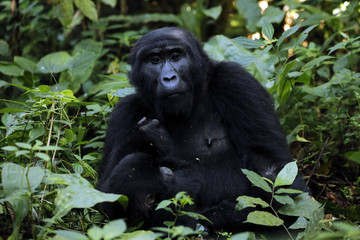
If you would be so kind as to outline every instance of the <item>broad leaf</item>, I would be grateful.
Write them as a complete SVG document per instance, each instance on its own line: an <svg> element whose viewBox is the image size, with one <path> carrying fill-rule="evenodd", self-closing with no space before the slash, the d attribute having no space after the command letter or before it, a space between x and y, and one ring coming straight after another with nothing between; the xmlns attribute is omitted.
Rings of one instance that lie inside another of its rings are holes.
<svg viewBox="0 0 360 240"><path fill-rule="evenodd" d="M75 5L76 5L84 15L94 22L95 22L98 20L98 16L96 8L94 2L90 0L74 0Z"/></svg>
<svg viewBox="0 0 360 240"><path fill-rule="evenodd" d="M101 0L101 2L113 8L115 8L116 4L117 4L117 0Z"/></svg>
<svg viewBox="0 0 360 240"><path fill-rule="evenodd" d="M69 212L72 208L89 208L94 206L99 203L104 202L113 202L117 200L123 196L118 194L104 193L99 191L95 189L91 186L85 185L72 185L60 190L58 194L55 199L55 207L56 205L55 214L56 218L60 218Z"/></svg>
<svg viewBox="0 0 360 240"><path fill-rule="evenodd" d="M321 207L321 204L317 202L308 195L308 193L304 193L294 198L295 204L296 205L286 205L279 210L278 212L281 214L291 216L302 216L308 218L306 219L311 219L313 213Z"/></svg>
<svg viewBox="0 0 360 240"><path fill-rule="evenodd" d="M37 64L31 60L28 59L23 57L17 56L14 57L14 62L16 63L22 68L26 71L33 73L36 73L38 70Z"/></svg>
<svg viewBox="0 0 360 240"><path fill-rule="evenodd" d="M279 173L276 178L274 185L274 187L282 186L287 185L291 185L295 179L298 173L298 169L297 165L295 161L294 161L285 165L284 167Z"/></svg>
<svg viewBox="0 0 360 240"><path fill-rule="evenodd" d="M40 184L43 178L44 174L44 170L38 167L25 168L17 164L11 163L5 163L2 165L1 180L3 189L6 199L12 206L15 213L14 231L13 234L16 235L18 230L23 220L28 213L31 203L29 196L29 191L34 191Z"/></svg>
<svg viewBox="0 0 360 240"><path fill-rule="evenodd" d="M63 240L86 240L90 239L81 233L76 231L70 230L57 230L55 231L56 235L54 238L54 239Z"/></svg>
<svg viewBox="0 0 360 240"><path fill-rule="evenodd" d="M359 164L360 164L360 151L353 151L351 152L347 152L344 156L348 159Z"/></svg>
<svg viewBox="0 0 360 240"><path fill-rule="evenodd" d="M168 207L168 206L172 204L173 203L169 200L165 200L161 201L158 205L155 210L164 209Z"/></svg>
<svg viewBox="0 0 360 240"><path fill-rule="evenodd" d="M335 57L329 56L321 56L319 57L314 59L307 63L306 64L302 69L303 72L304 70L304 72L310 69L314 69L312 68L319 66L321 62L323 62L325 60L330 59Z"/></svg>
<svg viewBox="0 0 360 240"><path fill-rule="evenodd" d="M252 171L250 171L246 169L242 169L242 171L253 185L262 189L267 192L272 192L272 190L268 183L259 175L256 173Z"/></svg>
<svg viewBox="0 0 360 240"><path fill-rule="evenodd" d="M298 24L294 26L289 29L283 33L276 44L278 47L284 40L285 39L290 36L297 32L301 26L301 24Z"/></svg>
<svg viewBox="0 0 360 240"><path fill-rule="evenodd" d="M73 1L71 0L65 0L58 2L59 3L54 6L55 13L57 17L61 23L64 27L68 27L71 23L73 19L74 12Z"/></svg>
<svg viewBox="0 0 360 240"><path fill-rule="evenodd" d="M240 45L246 48L256 48L260 47L265 46L265 43L259 40L254 40L244 37L238 37L234 39L235 42Z"/></svg>
<svg viewBox="0 0 360 240"><path fill-rule="evenodd" d="M290 226L289 229L303 229L307 227L307 225L309 222L306 218L299 216L301 217L298 217L297 221Z"/></svg>
<svg viewBox="0 0 360 240"><path fill-rule="evenodd" d="M270 6L267 7L263 14L261 19L260 20L261 25L265 22L274 23L278 23L278 24L282 22L284 18L285 15L285 11L277 7L274 7L270 5Z"/></svg>
<svg viewBox="0 0 360 240"><path fill-rule="evenodd" d="M262 211L255 211L249 213L245 222L259 225L268 226L281 226L284 222L283 220L268 212Z"/></svg>
<svg viewBox="0 0 360 240"><path fill-rule="evenodd" d="M137 230L139 231L136 231L124 233L121 236L121 240L154 240L161 236L163 234L155 233L151 231Z"/></svg>
<svg viewBox="0 0 360 240"><path fill-rule="evenodd" d="M236 5L235 5L239 13L245 18L247 22L246 26L251 32L255 32L257 23L261 17L261 10L258 4L258 0L236 0Z"/></svg>
<svg viewBox="0 0 360 240"><path fill-rule="evenodd" d="M15 64L10 62L0 61L0 73L3 73L4 75L13 76L23 76L24 74L24 70Z"/></svg>
<svg viewBox="0 0 360 240"><path fill-rule="evenodd" d="M206 16L210 17L215 20L220 16L222 10L222 6L220 5L218 6L216 6L209 9L203 10L203 12Z"/></svg>
<svg viewBox="0 0 360 240"><path fill-rule="evenodd" d="M35 190L40 184L44 176L44 170L38 167L25 168L17 164L11 163L4 163L2 171L2 185L4 190L5 196L9 196L15 192L21 190Z"/></svg>
<svg viewBox="0 0 360 240"><path fill-rule="evenodd" d="M259 205L264 208L269 206L269 204L262 200L263 199L257 198L246 196L241 196L237 198L237 202L238 202L236 206L236 210L239 211L240 211L245 208L250 207L256 207L256 205Z"/></svg>
<svg viewBox="0 0 360 240"><path fill-rule="evenodd" d="M295 204L293 199L290 196L286 195L275 195L274 197L276 201L285 205L286 204L294 205Z"/></svg>
<svg viewBox="0 0 360 240"><path fill-rule="evenodd" d="M125 232L126 228L126 224L124 220L123 219L119 219L110 222L104 225L103 230L104 236L104 240L108 240L113 239L120 236L121 234Z"/></svg>
<svg viewBox="0 0 360 240"><path fill-rule="evenodd" d="M303 193L303 191L295 189L283 188L278 189L275 193L278 194L299 194Z"/></svg>
<svg viewBox="0 0 360 240"><path fill-rule="evenodd" d="M62 52L55 52L42 57L38 63L38 68L41 73L57 73L62 71L71 67L72 59L72 57L66 52L60 51Z"/></svg>
<svg viewBox="0 0 360 240"><path fill-rule="evenodd" d="M255 234L256 233L250 232L244 232L236 234L231 237L231 240L254 240L256 239Z"/></svg>
<svg viewBox="0 0 360 240"><path fill-rule="evenodd" d="M267 22L264 22L262 26L262 31L264 35L265 35L267 39L272 40L273 38L274 33L274 29L271 23Z"/></svg>

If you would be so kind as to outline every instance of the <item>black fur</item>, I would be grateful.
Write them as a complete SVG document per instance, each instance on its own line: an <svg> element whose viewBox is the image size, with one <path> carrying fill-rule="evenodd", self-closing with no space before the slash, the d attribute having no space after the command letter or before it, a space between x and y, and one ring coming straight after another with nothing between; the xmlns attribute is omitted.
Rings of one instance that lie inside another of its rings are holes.
<svg viewBox="0 0 360 240"><path fill-rule="evenodd" d="M104 206L113 217L126 217L133 223L142 220L146 226L155 226L172 217L161 211L154 211L154 204L164 199L172 197L179 191L187 191L195 200L195 205L190 209L203 214L214 223L201 222L209 228L236 231L243 229L248 210L235 212L236 198L241 195L268 197L256 187L255 189L240 170L244 168L254 171L268 178L273 178L285 164L292 160L269 94L257 81L238 64L233 62L217 62L209 58L196 38L188 32L177 28L163 28L149 33L137 41L130 56L132 70L129 75L131 82L136 88L137 92L122 99L112 114L106 137L99 188L106 192L127 194L130 200L127 211L117 209L116 203ZM302 190L307 189L299 175L292 187ZM189 226L195 223L187 222Z"/></svg>

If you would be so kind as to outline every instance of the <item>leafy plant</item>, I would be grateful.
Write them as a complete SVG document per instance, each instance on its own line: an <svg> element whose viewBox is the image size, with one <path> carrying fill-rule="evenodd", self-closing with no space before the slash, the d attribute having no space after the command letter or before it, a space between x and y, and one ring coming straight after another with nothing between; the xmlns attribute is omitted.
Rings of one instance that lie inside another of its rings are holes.
<svg viewBox="0 0 360 240"><path fill-rule="evenodd" d="M190 196L185 193L187 192L178 192L175 197L168 200L164 200L160 202L155 210L163 209L171 213L175 217L173 221L167 221L163 223L168 227L166 228L158 227L153 229L163 232L167 233L167 239L184 239L188 236L193 235L198 235L202 233L201 226L196 230L194 230L188 227L182 226L176 226L179 217L185 216L199 220L210 221L204 216L200 214L182 210L188 205L193 205L194 203Z"/></svg>
<svg viewBox="0 0 360 240"><path fill-rule="evenodd" d="M296 162L290 162L284 166L277 176L274 182L269 179L262 177L255 172L244 169L242 171L253 185L271 194L270 202L266 202L260 198L256 198L247 196L240 196L237 200L236 210L240 211L245 208L259 206L263 208L271 208L272 213L265 211L253 211L249 213L245 222L265 226L283 226L291 239L293 239L293 237L289 231L289 229L295 229L306 228L314 219L319 220L319 216L314 216L314 213L322 216L320 209L321 205L315 201L306 193L302 193L301 191L293 189L285 188L284 187L292 184L296 177L298 172ZM297 221L288 228L281 217L281 215L295 216L298 217ZM274 207L274 200L284 205L282 208L277 211ZM288 195L283 194L301 194L293 198Z"/></svg>

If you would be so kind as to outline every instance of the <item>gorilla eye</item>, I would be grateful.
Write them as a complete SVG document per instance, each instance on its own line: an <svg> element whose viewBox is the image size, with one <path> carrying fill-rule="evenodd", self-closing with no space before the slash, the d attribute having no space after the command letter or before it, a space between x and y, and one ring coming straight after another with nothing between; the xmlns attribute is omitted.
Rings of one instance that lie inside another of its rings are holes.
<svg viewBox="0 0 360 240"><path fill-rule="evenodd" d="M161 60L159 56L152 56L150 60L152 62L150 63L156 64L160 63Z"/></svg>
<svg viewBox="0 0 360 240"><path fill-rule="evenodd" d="M178 61L180 59L181 55L178 53L174 53L171 55L171 59L174 61Z"/></svg>

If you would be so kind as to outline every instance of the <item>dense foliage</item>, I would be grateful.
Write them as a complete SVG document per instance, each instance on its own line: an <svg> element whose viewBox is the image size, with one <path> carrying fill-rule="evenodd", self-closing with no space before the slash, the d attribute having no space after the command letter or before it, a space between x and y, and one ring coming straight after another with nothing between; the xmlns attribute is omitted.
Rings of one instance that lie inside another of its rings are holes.
<svg viewBox="0 0 360 240"><path fill-rule="evenodd" d="M133 91L126 77L130 67L126 62L131 47L138 38L151 29L163 26L180 26L193 32L203 41L205 50L215 59L237 61L253 74L271 93L294 157L307 179L315 199L325 204L326 219L321 222L322 214L317 203L308 198L297 201L309 209L314 209L313 215L307 213L300 225L307 228L298 236L306 239L351 238L358 239L360 235L356 222L360 220L360 57L360 6L359 1L307 1L287 0L270 2L253 0L215 1L184 1L49 0L45 1L17 0L0 1L0 113L1 117L0 132L1 181L0 190L0 237L8 238L102 239L123 238L154 239L160 235L175 239L201 234L201 229L190 229L167 223L168 228L159 228L153 232L128 230L124 220L109 222L94 206L101 201L119 201L126 206L127 198L119 195L102 193L94 189L97 182L97 170L101 155L108 116L117 101ZM184 192L158 207L166 208L170 203L180 208L174 214L174 222L177 214L192 214L181 212L181 206L192 202ZM265 204L257 200L242 197L238 199L240 208L247 204ZM232 238L237 239L254 238L251 233L243 233ZM343 218L342 222L333 222L334 218ZM287 203L294 207L294 201L287 199ZM232 233L218 233L230 238ZM249 173L248 179L257 177ZM262 183L261 177L254 185Z"/></svg>

